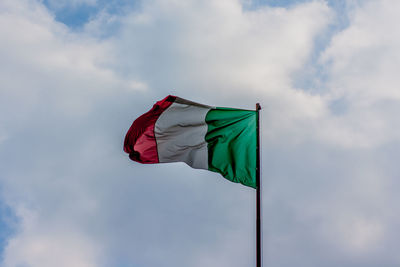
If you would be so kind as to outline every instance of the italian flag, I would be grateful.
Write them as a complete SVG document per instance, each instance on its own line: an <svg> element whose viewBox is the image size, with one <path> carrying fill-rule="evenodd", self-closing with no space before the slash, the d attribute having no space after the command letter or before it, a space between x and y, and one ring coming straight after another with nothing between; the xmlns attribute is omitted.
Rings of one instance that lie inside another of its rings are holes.
<svg viewBox="0 0 400 267"><path fill-rule="evenodd" d="M135 120L126 135L124 143L124 151L129 154L130 159L145 164L155 163L184 162L194 168L208 170L219 173L228 180L248 186L256 188L257 128L258 111L229 108L213 107L193 102L171 95L153 105L152 109Z"/></svg>

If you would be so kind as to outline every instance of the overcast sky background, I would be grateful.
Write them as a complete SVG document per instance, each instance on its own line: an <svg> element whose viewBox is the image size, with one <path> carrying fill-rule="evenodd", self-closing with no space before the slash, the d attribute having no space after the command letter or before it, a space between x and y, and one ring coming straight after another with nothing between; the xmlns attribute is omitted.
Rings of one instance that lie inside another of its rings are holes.
<svg viewBox="0 0 400 267"><path fill-rule="evenodd" d="M262 104L263 232L264 243L263 254L265 267L357 267L400 266L400 193L398 156L400 151L400 0L285 1L271 0L225 0L211 1L189 0L0 0L0 239L1 267L153 267L242 267L255 266L255 193L253 189L229 182L216 173L192 169L184 164L141 165L131 161L122 149L124 136L134 119L152 107L153 103L171 94L209 105L252 109L257 101Z"/></svg>

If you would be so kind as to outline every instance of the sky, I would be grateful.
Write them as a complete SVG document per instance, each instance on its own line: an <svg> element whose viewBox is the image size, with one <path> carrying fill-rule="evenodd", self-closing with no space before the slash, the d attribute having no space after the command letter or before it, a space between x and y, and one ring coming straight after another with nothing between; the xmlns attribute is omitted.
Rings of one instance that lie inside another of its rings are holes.
<svg viewBox="0 0 400 267"><path fill-rule="evenodd" d="M263 259L265 267L355 267L400 266L400 224L399 166L397 157L400 151L400 75L400 0L285 1L265 0L155 0L145 1L111 0L1 0L0 5L0 218L0 267L150 267L154 266L177 267L242 267L255 266L255 190L228 181L217 173L192 169L183 163L144 165L131 161L122 149L124 136L134 119L149 110L154 103L170 94L208 105L253 109L258 101L262 105Z"/></svg>

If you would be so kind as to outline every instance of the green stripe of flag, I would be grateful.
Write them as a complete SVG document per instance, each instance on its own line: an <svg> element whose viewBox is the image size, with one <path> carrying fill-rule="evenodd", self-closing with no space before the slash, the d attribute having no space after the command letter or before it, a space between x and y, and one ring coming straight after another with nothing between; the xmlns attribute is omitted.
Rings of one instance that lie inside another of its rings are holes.
<svg viewBox="0 0 400 267"><path fill-rule="evenodd" d="M240 183L244 185L256 188L256 161L257 131L256 127L257 117L257 112L253 111L227 108L217 108L209 111L206 116L206 122L208 125L208 130L205 139L208 144L208 158L209 170L220 173L227 179L233 182Z"/></svg>

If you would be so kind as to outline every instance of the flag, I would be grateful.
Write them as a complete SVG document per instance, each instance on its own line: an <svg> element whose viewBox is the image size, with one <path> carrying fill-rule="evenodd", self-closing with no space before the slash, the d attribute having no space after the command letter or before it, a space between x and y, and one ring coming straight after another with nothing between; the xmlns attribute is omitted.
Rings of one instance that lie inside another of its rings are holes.
<svg viewBox="0 0 400 267"><path fill-rule="evenodd" d="M204 169L219 173L228 180L248 186L256 188L257 134L257 123L258 115L257 111L231 108L214 107L201 104L170 95L155 104L152 109L135 120L126 135L124 143L124 151L129 154L130 159L142 163L148 164L153 163L184 162L193 168Z"/></svg>

